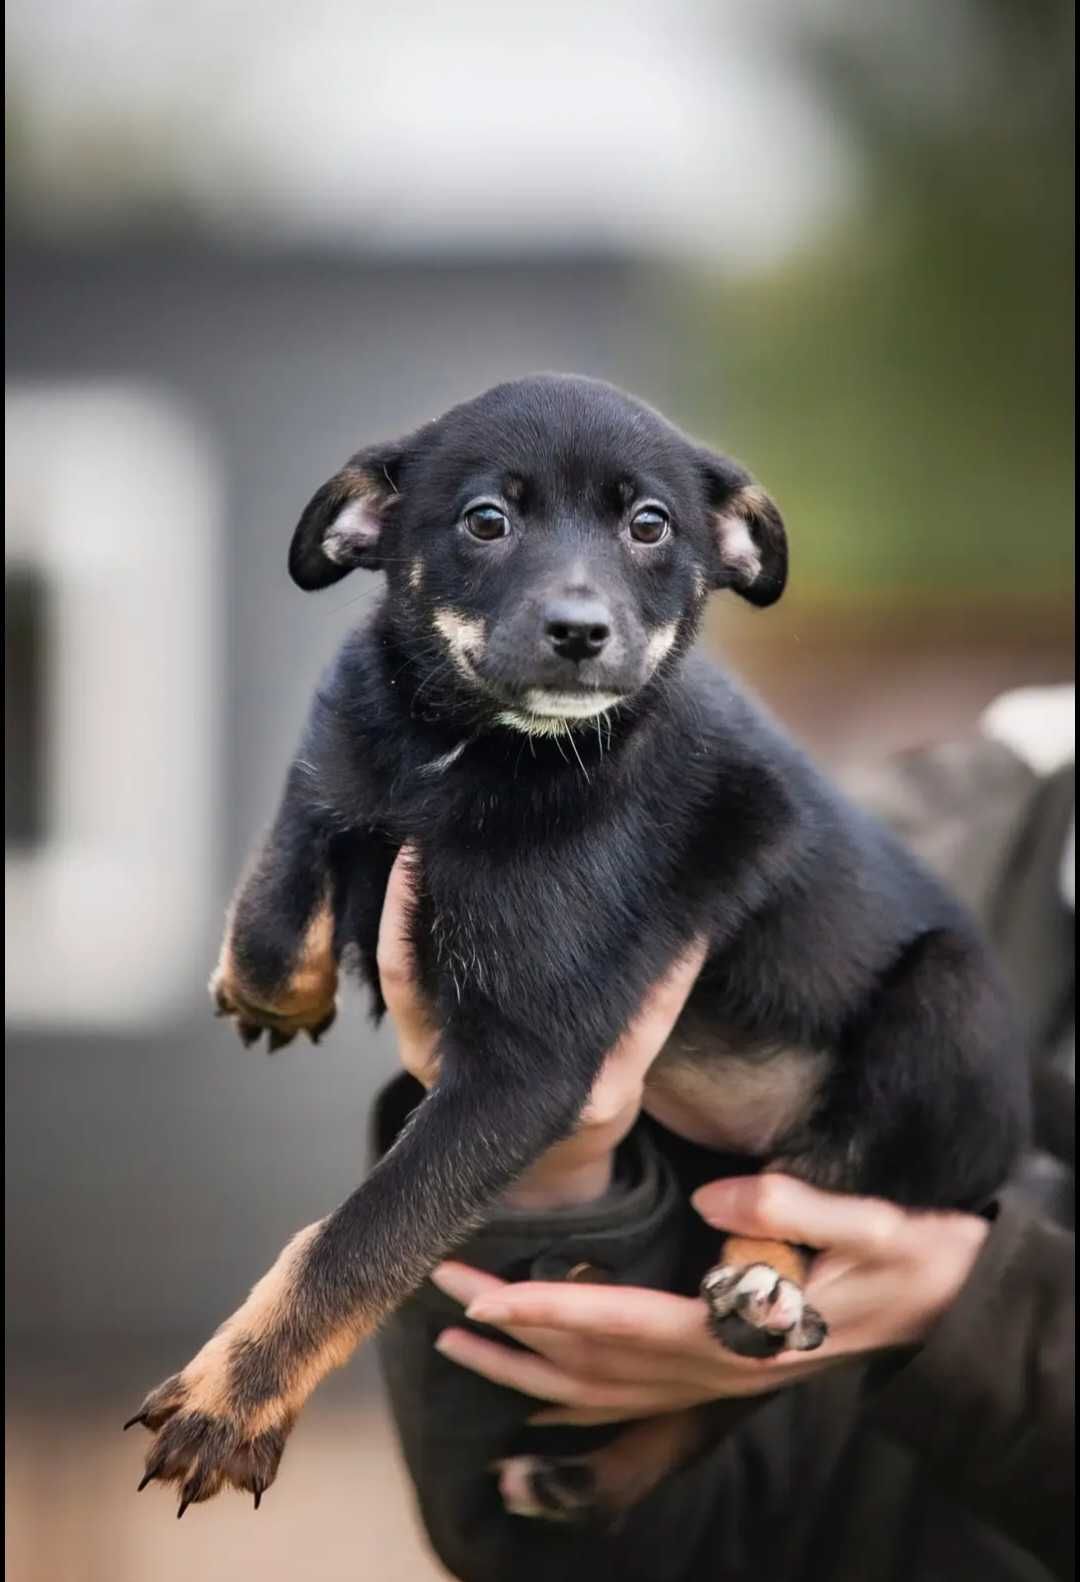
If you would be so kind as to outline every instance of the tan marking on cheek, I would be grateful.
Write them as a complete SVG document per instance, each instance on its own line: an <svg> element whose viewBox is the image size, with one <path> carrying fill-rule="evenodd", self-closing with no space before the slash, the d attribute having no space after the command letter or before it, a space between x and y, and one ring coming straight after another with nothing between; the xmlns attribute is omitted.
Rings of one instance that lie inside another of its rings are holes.
<svg viewBox="0 0 1080 1582"><path fill-rule="evenodd" d="M670 651L674 644L678 633L678 622L673 622L657 630L649 640L646 651L646 658L650 673L655 670Z"/></svg>
<svg viewBox="0 0 1080 1582"><path fill-rule="evenodd" d="M412 562L408 576L408 583L410 588L414 593L419 591L423 578L423 564L420 558L417 558Z"/></svg>
<svg viewBox="0 0 1080 1582"><path fill-rule="evenodd" d="M485 640L484 626L480 620L462 616L448 607L436 611L432 623L448 646L452 658L460 673L471 679L472 675L471 661L483 651Z"/></svg>

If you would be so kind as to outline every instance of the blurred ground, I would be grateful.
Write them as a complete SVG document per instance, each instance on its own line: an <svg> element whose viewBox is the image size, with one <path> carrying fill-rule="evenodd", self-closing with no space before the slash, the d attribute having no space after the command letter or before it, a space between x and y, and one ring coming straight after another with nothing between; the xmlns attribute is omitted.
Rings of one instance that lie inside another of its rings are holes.
<svg viewBox="0 0 1080 1582"><path fill-rule="evenodd" d="M397 1454L367 1368L359 1364L319 1394L295 1429L278 1482L255 1514L249 1502L233 1496L188 1511L178 1526L173 1494L150 1488L136 1498L144 1445L119 1428L131 1409L132 1380L155 1381L192 1352L191 1339L174 1347L156 1346L152 1354L97 1352L21 1358L13 1376L9 1375L5 1488L7 1576L14 1582L233 1582L256 1575L265 1582L423 1582L446 1576L430 1557L417 1531Z"/></svg>

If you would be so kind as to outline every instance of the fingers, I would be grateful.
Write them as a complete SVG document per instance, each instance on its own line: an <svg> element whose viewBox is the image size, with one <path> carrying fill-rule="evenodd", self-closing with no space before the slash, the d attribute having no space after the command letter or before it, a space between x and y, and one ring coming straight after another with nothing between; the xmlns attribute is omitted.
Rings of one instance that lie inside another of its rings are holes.
<svg viewBox="0 0 1080 1582"><path fill-rule="evenodd" d="M615 1341L647 1351L684 1352L690 1350L708 1352L716 1346L708 1334L700 1301L642 1288L527 1282L505 1286L497 1293L480 1295L469 1304L465 1316L476 1322L503 1328L510 1326L564 1331L602 1341Z"/></svg>
<svg viewBox="0 0 1080 1582"><path fill-rule="evenodd" d="M572 1404L580 1400L584 1385L580 1380L548 1360L534 1353L515 1349L464 1330L452 1328L442 1332L435 1343L435 1349L448 1358L494 1382L542 1400Z"/></svg>
<svg viewBox="0 0 1080 1582"><path fill-rule="evenodd" d="M691 1392L685 1384L672 1385L669 1381L611 1380L572 1371L530 1351L518 1350L461 1329L449 1328L441 1333L434 1346L442 1355L493 1382L540 1400L563 1406L615 1414L604 1420L614 1421L671 1410L673 1401L684 1405L702 1396Z"/></svg>
<svg viewBox="0 0 1080 1582"><path fill-rule="evenodd" d="M507 1335L575 1377L603 1376L606 1380L641 1382L641 1351L609 1346L601 1347L588 1338L565 1329L559 1330L534 1326L505 1324L498 1326ZM438 1287L464 1306L487 1297L495 1300L508 1286L495 1277L460 1264L446 1263L435 1271L431 1278ZM650 1382L658 1383L656 1367L650 1369ZM665 1358L668 1374L672 1371L671 1358Z"/></svg>
<svg viewBox="0 0 1080 1582"><path fill-rule="evenodd" d="M728 1231L819 1248L836 1248L863 1258L886 1258L897 1244L905 1224L904 1211L884 1201L822 1191L776 1171L757 1176L717 1181L698 1190L691 1199L696 1210L709 1224Z"/></svg>
<svg viewBox="0 0 1080 1582"><path fill-rule="evenodd" d="M700 1389L690 1390L665 1390L663 1394L658 1391L650 1403L639 1401L632 1407L624 1404L601 1407L547 1407L529 1417L528 1424L533 1427L564 1426L595 1427L680 1410L697 1405L710 1397Z"/></svg>
<svg viewBox="0 0 1080 1582"><path fill-rule="evenodd" d="M453 1260L446 1260L432 1272L430 1279L437 1288L466 1308L473 1301L488 1295L493 1297L504 1289L506 1283L494 1275Z"/></svg>

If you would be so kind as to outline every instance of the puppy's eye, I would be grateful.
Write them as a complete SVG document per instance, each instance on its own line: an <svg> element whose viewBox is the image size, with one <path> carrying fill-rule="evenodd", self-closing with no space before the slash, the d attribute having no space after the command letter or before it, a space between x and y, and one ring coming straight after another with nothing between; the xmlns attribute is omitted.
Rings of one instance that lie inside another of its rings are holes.
<svg viewBox="0 0 1080 1582"><path fill-rule="evenodd" d="M464 523L469 535L481 542L492 542L509 535L509 522L504 512L498 506L486 504L471 508L464 514Z"/></svg>
<svg viewBox="0 0 1080 1582"><path fill-rule="evenodd" d="M637 542L648 545L656 545L663 541L669 534L669 520L666 513L658 506L649 505L641 508L633 516L629 525L630 536Z"/></svg>

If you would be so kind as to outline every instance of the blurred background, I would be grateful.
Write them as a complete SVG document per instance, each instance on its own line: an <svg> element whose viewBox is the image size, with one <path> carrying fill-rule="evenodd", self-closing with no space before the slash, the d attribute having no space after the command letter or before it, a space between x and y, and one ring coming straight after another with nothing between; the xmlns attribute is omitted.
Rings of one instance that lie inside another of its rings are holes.
<svg viewBox="0 0 1080 1582"><path fill-rule="evenodd" d="M367 1109L394 1056L351 1002L328 1047L246 1055L208 1014L204 987L238 865L272 810L317 672L378 592L356 581L307 600L286 580L285 548L300 507L358 444L394 435L501 377L547 367L613 378L748 464L780 499L793 537L793 590L775 611L755 615L718 603L709 638L825 760L839 769L966 730L1004 688L1072 678L1073 7L1064 0L601 1L533 6L261 0L14 0L8 14L6 741L8 1240L8 1560L14 1582L125 1582L432 1577L366 1355L322 1390L296 1431L282 1480L260 1512L222 1500L177 1524L160 1492L134 1499L142 1449L118 1430L147 1387L184 1362L297 1228L338 1203L363 1171Z"/></svg>

